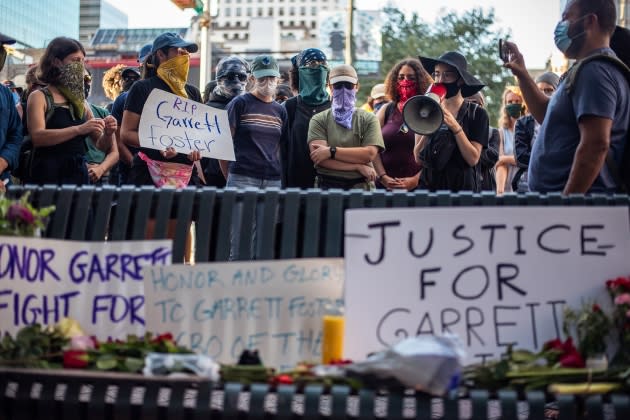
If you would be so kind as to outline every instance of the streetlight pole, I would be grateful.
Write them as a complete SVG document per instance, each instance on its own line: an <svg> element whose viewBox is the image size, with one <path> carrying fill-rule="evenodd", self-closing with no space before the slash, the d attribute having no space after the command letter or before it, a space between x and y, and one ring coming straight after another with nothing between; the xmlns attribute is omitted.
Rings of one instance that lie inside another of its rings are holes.
<svg viewBox="0 0 630 420"><path fill-rule="evenodd" d="M347 14L347 28L345 42L345 53L344 55L345 63L351 65L353 64L353 45L354 47L353 38L353 18L354 4L354 0L347 0L347 5L348 9Z"/></svg>
<svg viewBox="0 0 630 420"><path fill-rule="evenodd" d="M199 19L201 48L200 55L200 82L199 89L203 92L207 83L211 80L212 64L212 52L210 36L211 17L210 10L210 0L203 0L203 11Z"/></svg>

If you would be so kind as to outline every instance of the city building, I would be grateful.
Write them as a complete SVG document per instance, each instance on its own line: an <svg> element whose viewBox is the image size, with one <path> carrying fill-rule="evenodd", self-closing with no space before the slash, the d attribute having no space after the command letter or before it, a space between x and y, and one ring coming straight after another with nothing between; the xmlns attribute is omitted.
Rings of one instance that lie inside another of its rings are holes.
<svg viewBox="0 0 630 420"><path fill-rule="evenodd" d="M17 40L16 49L36 49L45 48L50 40L60 35L78 38L79 32L79 0L64 0L62 8L58 0L38 0L36 5L26 5L24 0L1 0L0 5L0 26L3 34L13 37Z"/></svg>
<svg viewBox="0 0 630 420"><path fill-rule="evenodd" d="M624 27L629 28L630 22L630 0L616 0L618 17L618 25Z"/></svg>
<svg viewBox="0 0 630 420"><path fill-rule="evenodd" d="M106 0L80 0L80 10L79 41L84 44L88 44L99 28L127 28L128 24L128 18L126 14L114 6Z"/></svg>

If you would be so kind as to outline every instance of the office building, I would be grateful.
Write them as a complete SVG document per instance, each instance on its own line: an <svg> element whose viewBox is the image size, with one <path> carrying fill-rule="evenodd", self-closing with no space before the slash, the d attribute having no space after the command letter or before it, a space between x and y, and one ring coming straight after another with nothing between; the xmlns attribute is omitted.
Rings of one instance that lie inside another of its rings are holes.
<svg viewBox="0 0 630 420"><path fill-rule="evenodd" d="M80 15L79 40L84 44L88 44L99 28L127 28L128 24L128 16L123 12L111 4L106 0L80 0Z"/></svg>
<svg viewBox="0 0 630 420"><path fill-rule="evenodd" d="M23 0L1 0L0 5L0 26L2 33L16 39L18 43L14 46L18 49L36 49L45 48L49 41L58 36L66 36L78 38L79 32L79 0L65 0L61 2L57 0L39 0L27 2Z"/></svg>

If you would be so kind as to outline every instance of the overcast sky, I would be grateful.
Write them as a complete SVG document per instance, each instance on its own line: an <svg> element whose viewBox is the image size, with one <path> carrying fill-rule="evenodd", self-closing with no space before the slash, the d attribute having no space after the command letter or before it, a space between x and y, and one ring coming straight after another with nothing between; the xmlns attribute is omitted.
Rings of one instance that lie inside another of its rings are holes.
<svg viewBox="0 0 630 420"><path fill-rule="evenodd" d="M494 6L497 27L511 29L513 38L523 53L529 68L542 68L551 54L557 53L553 41L553 32L556 24L560 17L560 0L534 0L522 1L488 0L395 0L391 2L403 10L417 12L422 19L430 23L435 21L436 17L449 11L461 12L479 6L487 10ZM169 0L108 0L129 15L129 28L149 27L188 27L190 17L195 11L182 11ZM355 0L355 8L376 10L384 6L388 2L380 0Z"/></svg>

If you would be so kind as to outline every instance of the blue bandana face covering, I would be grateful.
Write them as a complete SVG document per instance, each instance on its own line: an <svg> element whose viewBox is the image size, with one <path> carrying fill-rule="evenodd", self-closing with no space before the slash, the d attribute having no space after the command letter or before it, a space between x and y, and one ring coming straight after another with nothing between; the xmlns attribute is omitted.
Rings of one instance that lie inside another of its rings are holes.
<svg viewBox="0 0 630 420"><path fill-rule="evenodd" d="M346 128L351 129L352 127L352 116L354 111L356 100L356 89L339 88L341 89L332 89L332 113L335 120L338 124Z"/></svg>

